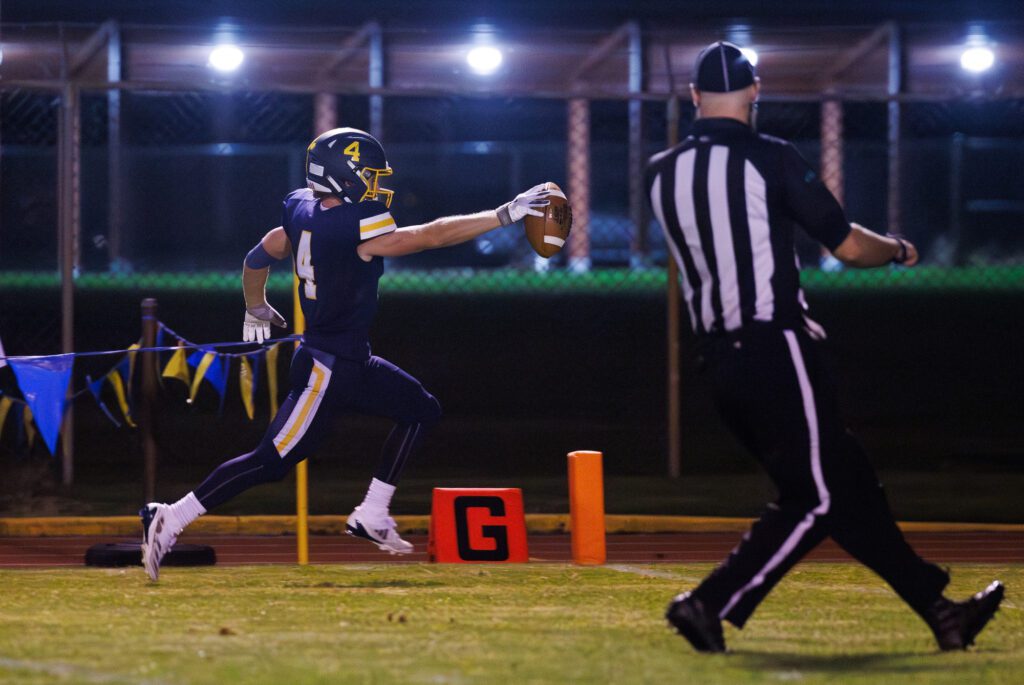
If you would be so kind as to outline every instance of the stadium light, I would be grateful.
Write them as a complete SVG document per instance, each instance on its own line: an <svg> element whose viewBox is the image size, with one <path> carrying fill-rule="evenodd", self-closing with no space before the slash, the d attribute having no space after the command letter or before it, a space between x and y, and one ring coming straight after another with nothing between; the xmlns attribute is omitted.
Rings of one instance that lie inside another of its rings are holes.
<svg viewBox="0 0 1024 685"><path fill-rule="evenodd" d="M210 52L209 57L208 66L218 71L225 72L229 72L237 70L241 65L244 59L244 54L240 48L233 44L223 44L215 47Z"/></svg>
<svg viewBox="0 0 1024 685"><path fill-rule="evenodd" d="M503 61L503 55L500 49L493 46L486 45L484 46L477 46L469 50L466 56L467 62L470 67L476 74L487 75L494 73L499 68Z"/></svg>
<svg viewBox="0 0 1024 685"><path fill-rule="evenodd" d="M961 55L960 62L962 68L967 71L974 73L981 73L988 70L994 65L995 59L994 53L990 48L982 46L973 46L965 49Z"/></svg>
<svg viewBox="0 0 1024 685"><path fill-rule="evenodd" d="M756 66L758 62L758 53L754 49L747 47L741 47L740 49L743 54L751 64L751 65Z"/></svg>

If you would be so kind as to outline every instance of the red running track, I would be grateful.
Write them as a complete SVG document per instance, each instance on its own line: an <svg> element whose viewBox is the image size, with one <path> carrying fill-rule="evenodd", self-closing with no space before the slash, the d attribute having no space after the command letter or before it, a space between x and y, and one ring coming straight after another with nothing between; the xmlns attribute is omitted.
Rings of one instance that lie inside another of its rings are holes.
<svg viewBox="0 0 1024 685"><path fill-rule="evenodd" d="M687 533L683 534L610 534L607 540L608 562L638 564L665 562L716 562L722 559L740 539L740 533ZM940 563L1024 563L1024 532L955 532L951 533L907 533L907 539L923 557ZM109 542L135 542L138 538L84 537L0 537L0 568L65 567L83 565L86 549L95 544ZM218 563L224 565L274 564L295 562L295 538L290 536L224 536L184 535L181 540L186 543L211 545L216 551ZM310 562L318 564L370 563L417 563L426 561L426 535L407 536L416 547L416 553L401 558L378 551L371 543L344 536L310 536ZM531 560L541 562L571 562L570 536L566 535L533 535L529 537ZM850 561L850 557L829 540L810 553L808 560L831 562Z"/></svg>

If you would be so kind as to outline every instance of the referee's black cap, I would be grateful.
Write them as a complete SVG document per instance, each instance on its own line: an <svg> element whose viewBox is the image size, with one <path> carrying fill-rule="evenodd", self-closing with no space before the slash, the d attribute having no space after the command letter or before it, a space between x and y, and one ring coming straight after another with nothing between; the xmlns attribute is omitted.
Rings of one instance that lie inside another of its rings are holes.
<svg viewBox="0 0 1024 685"><path fill-rule="evenodd" d="M698 90L713 92L729 92L746 88L755 82L755 69L739 47L732 43L724 41L717 41L702 50L696 61L694 83Z"/></svg>

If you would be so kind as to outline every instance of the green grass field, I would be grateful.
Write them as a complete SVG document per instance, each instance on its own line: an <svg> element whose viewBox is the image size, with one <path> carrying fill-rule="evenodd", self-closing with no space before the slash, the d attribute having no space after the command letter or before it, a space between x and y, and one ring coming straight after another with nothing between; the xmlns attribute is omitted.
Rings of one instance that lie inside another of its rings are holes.
<svg viewBox="0 0 1024 685"><path fill-rule="evenodd" d="M410 565L167 569L158 586L145 581L141 570L0 570L0 682L9 683L499 683L749 683L753 682L848 683L1019 683L1024 664L1024 566L956 566L951 594L964 596L999 576L1010 588L1002 609L970 653L938 653L926 627L869 571L850 565L802 564L787 578L741 633L727 627L728 655L699 655L666 629L660 615L670 595L693 585L709 568L708 564L583 568L561 565L535 564L505 567Z"/></svg>

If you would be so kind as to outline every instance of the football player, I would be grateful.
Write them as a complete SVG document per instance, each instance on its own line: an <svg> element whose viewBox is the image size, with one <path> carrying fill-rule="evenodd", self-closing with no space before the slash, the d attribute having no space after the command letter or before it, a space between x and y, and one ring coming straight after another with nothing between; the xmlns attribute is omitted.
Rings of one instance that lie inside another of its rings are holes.
<svg viewBox="0 0 1024 685"><path fill-rule="evenodd" d="M341 127L321 134L308 147L306 163L307 187L291 192L284 200L282 225L268 232L245 258L242 277L246 305L243 340L261 342L269 338L271 325L286 327L285 319L267 302L264 291L271 264L292 255L307 329L290 367L290 392L256 449L220 465L195 489L173 504L151 503L142 508L144 569L152 580L158 579L160 563L184 528L201 515L255 485L282 479L296 464L311 455L327 432L332 415L358 413L388 417L396 423L384 443L380 462L364 498L347 519L347 533L370 541L391 554L408 554L413 546L399 536L388 508L403 468L441 416L440 403L413 377L390 362L371 354L368 333L377 310L378 282L384 268L383 259L462 243L496 228L520 221L527 215L541 216L549 193L538 185L498 208L464 216L449 216L421 225L399 228L389 211L394 193L380 184L392 171L380 142L364 131Z"/></svg>

